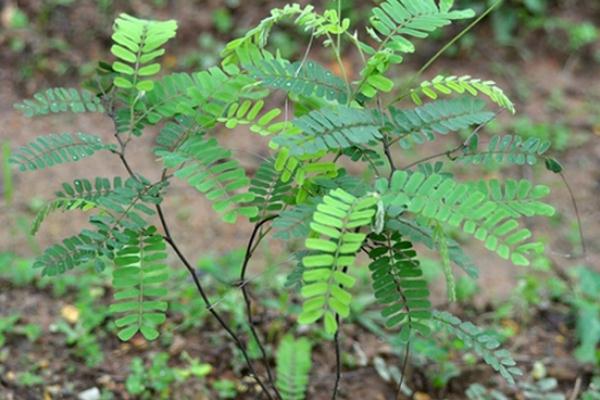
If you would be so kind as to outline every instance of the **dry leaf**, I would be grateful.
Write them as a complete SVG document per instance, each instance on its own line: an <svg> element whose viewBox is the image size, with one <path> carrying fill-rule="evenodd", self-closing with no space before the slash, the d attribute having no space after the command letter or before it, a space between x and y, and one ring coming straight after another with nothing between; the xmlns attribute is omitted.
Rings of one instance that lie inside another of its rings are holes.
<svg viewBox="0 0 600 400"><path fill-rule="evenodd" d="M75 306L71 305L66 305L62 307L61 312L61 316L68 322L73 324L77 322L80 314L78 309Z"/></svg>

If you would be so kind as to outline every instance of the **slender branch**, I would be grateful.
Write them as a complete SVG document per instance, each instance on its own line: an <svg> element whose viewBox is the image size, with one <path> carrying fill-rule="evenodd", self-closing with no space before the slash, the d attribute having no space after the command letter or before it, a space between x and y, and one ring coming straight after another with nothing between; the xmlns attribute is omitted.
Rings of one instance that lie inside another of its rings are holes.
<svg viewBox="0 0 600 400"><path fill-rule="evenodd" d="M260 235L255 246L254 243L256 236L263 225L268 222L276 218L279 215L271 215L256 223L254 227L248 243L244 259L240 273L240 288L242 292L246 308L246 313L250 330L255 341L261 353L263 363L267 372L268 380L275 392L276 396L280 399L282 398L277 388L276 388L274 379L265 349L261 341L255 328L254 320L252 312L252 304L248 286L245 279L249 262L256 248L264 236Z"/></svg>
<svg viewBox="0 0 600 400"><path fill-rule="evenodd" d="M464 29L455 36L448 42L425 63L415 75L411 79L405 87L411 88L414 83L443 53L467 33L496 8L504 0L498 0L490 6L476 19ZM409 91L395 98L391 103L392 104L397 102L401 100L407 96L410 91Z"/></svg>
<svg viewBox="0 0 600 400"><path fill-rule="evenodd" d="M341 378L341 356L340 339L339 335L341 330L341 321L340 317L338 313L336 313L336 317L337 329L334 335L334 345L335 349L336 365L334 386L332 394L332 400L336 400L339 389L339 385ZM344 266L342 270L344 273L348 271L348 266Z"/></svg>
<svg viewBox="0 0 600 400"><path fill-rule="evenodd" d="M156 209L158 213L161 224L165 233L164 240L169 244L188 271L193 280L197 290L201 297L207 309L234 341L237 347L241 352L254 379L269 399L273 399L271 394L260 378L255 369L243 344L240 339L229 326L215 309L201 284L195 269L183 254L176 244L172 237L160 204L156 204Z"/></svg>
<svg viewBox="0 0 600 400"><path fill-rule="evenodd" d="M474 136L490 122L495 119L496 119L498 115L502 113L505 109L501 109L495 113L494 117L478 125L468 136L463 142L455 147L443 152L437 153L426 157L409 164L401 169L405 170L409 169L417 165L431 160L442 156L446 156L452 159L452 155L458 151L463 150L468 147L470 140Z"/></svg>
<svg viewBox="0 0 600 400"><path fill-rule="evenodd" d="M566 187L569 194L572 205L576 216L578 227L579 234L581 243L582 257L585 258L587 257L587 250L585 242L585 235L584 235L582 223L578 207L578 205L571 187L562 170L559 174L563 182Z"/></svg>

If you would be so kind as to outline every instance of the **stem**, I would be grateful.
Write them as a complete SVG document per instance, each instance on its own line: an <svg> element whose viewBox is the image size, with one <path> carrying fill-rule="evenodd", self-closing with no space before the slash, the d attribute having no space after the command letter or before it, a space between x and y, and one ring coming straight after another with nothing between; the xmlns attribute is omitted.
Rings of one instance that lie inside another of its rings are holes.
<svg viewBox="0 0 600 400"><path fill-rule="evenodd" d="M442 156L446 156L451 158L454 153L458 151L463 150L467 147L472 137L478 133L484 127L490 122L495 119L496 119L498 115L502 113L504 110L503 108L495 113L494 117L478 125L469 135L462 143L455 147L443 152L438 153L428 156L416 161L409 164L401 169L405 170L409 169L417 165L422 163Z"/></svg>
<svg viewBox="0 0 600 400"><path fill-rule="evenodd" d="M254 325L251 300L247 283L245 279L249 262L256 248L264 236L260 235L254 247L253 247L256 236L259 231L264 224L276 218L279 215L274 215L267 217L255 224L252 233L248 242L243 264L240 273L240 288L242 292L246 308L246 311L249 327L253 337L261 353L263 363L267 373L269 383L274 390L277 398L282 399L281 395L276 387L272 372L265 349L259 337Z"/></svg>
<svg viewBox="0 0 600 400"><path fill-rule="evenodd" d="M585 241L585 237L578 207L578 205L571 187L568 182L563 172L558 172L563 182L566 187L569 194L570 198L576 217L581 244L582 255L583 259L587 257L587 251Z"/></svg>
<svg viewBox="0 0 600 400"><path fill-rule="evenodd" d="M339 388L339 384L341 377L341 352L339 338L339 334L341 326L340 325L340 319L338 314L336 314L336 321L338 325L338 329L334 336L334 341L336 361L336 366L334 387L332 395L332 400L336 400Z"/></svg>
<svg viewBox="0 0 600 400"><path fill-rule="evenodd" d="M411 79L407 85L410 88L419 77L441 56L444 52L461 38L496 8L504 0L498 0L490 6L476 19L464 29L455 36L448 42L425 63L420 69ZM405 93L392 100L391 104L401 100L409 94Z"/></svg>
<svg viewBox="0 0 600 400"><path fill-rule="evenodd" d="M334 335L334 342L336 361L336 366L334 386L331 400L336 400L339 389L339 385L341 378L341 351L340 346L339 335L341 328L341 320L339 314L336 313L336 321L338 328ZM348 267L346 265L342 270L344 273L347 272Z"/></svg>
<svg viewBox="0 0 600 400"><path fill-rule="evenodd" d="M161 207L160 204L156 204L156 209L165 234L164 239L172 248L180 260L184 265L192 277L197 290L201 297L207 309L219 323L221 326L229 335L235 343L237 348L240 350L253 377L256 382L261 388L268 398L272 400L273 398L269 391L258 375L240 339L233 331L214 308L213 305L208 297L201 284L197 274L194 268L182 253L176 244L172 237Z"/></svg>

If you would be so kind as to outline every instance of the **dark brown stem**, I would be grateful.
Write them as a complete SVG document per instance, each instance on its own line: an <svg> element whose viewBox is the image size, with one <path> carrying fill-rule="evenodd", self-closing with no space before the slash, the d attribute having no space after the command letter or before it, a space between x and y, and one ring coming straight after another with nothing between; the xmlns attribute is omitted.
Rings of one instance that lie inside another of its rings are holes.
<svg viewBox="0 0 600 400"><path fill-rule="evenodd" d="M172 248L178 257L187 269L193 280L197 290L203 300L207 309L234 341L237 347L241 352L251 373L256 382L261 388L268 398L272 400L273 398L269 391L258 375L251 361L243 344L238 336L233 331L216 310L208 297L201 284L197 274L194 268L182 253L171 236L169 228L160 205L155 205L165 234L164 239Z"/></svg>
<svg viewBox="0 0 600 400"><path fill-rule="evenodd" d="M339 339L340 325L340 319L338 314L336 314L336 321L338 325L338 329L334 336L334 340L336 363L335 378L333 391L332 396L332 400L337 399L338 389L339 391L339 385L341 377L341 352Z"/></svg>
<svg viewBox="0 0 600 400"><path fill-rule="evenodd" d="M282 398L275 385L275 382L265 349L259 337L254 325L254 320L252 310L251 298L249 292L249 286L246 281L246 272L251 258L256 247L260 242L262 235L258 240L255 247L254 243L256 236L263 225L268 222L276 218L279 215L272 215L256 223L248 242L244 259L240 273L240 288L242 292L246 308L246 312L249 326L252 335L261 353L263 363L267 372L268 380L278 399Z"/></svg>
<svg viewBox="0 0 600 400"><path fill-rule="evenodd" d="M336 365L334 386L332 394L332 400L336 400L339 389L339 385L341 378L341 355L340 340L339 335L341 328L341 320L339 314L336 313L336 317L337 329L334 336L334 345L335 349ZM342 270L345 274L349 268L346 265Z"/></svg>
<svg viewBox="0 0 600 400"><path fill-rule="evenodd" d="M390 144L387 138L387 136L385 136L383 141L384 151L386 158L387 158L390 165L390 173L389 177L391 180L391 178L396 170L396 168L390 149Z"/></svg>
<svg viewBox="0 0 600 400"><path fill-rule="evenodd" d="M402 169L405 170L409 169L417 165L431 160L443 156L445 156L452 159L452 155L458 151L466 149L472 137L478 133L484 127L491 121L497 118L498 115L502 113L504 110L503 108L495 113L494 117L480 124L472 131L464 142L453 148L449 150L431 155L421 159L409 164Z"/></svg>

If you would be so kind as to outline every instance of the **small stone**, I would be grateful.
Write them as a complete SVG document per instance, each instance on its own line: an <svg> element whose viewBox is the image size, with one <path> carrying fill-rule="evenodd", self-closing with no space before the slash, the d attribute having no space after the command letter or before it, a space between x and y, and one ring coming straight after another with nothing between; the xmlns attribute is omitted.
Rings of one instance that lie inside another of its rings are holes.
<svg viewBox="0 0 600 400"><path fill-rule="evenodd" d="M77 397L78 399L79 400L99 400L101 395L100 390L96 387L94 387L79 393Z"/></svg>

